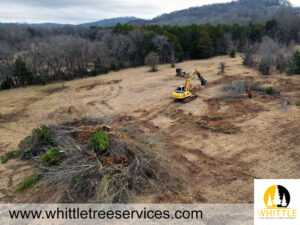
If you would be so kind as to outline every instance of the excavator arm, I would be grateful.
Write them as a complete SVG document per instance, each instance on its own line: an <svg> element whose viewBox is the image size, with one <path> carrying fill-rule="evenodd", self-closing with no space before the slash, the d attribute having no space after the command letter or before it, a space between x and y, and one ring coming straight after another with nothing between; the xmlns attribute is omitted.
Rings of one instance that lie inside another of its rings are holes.
<svg viewBox="0 0 300 225"><path fill-rule="evenodd" d="M200 70L199 72L198 68L195 68L195 69L190 75L187 79L185 85L185 91L189 91L190 80L191 81L194 77L196 73L198 77L201 82L201 85L204 86L205 86L207 82L201 75Z"/></svg>

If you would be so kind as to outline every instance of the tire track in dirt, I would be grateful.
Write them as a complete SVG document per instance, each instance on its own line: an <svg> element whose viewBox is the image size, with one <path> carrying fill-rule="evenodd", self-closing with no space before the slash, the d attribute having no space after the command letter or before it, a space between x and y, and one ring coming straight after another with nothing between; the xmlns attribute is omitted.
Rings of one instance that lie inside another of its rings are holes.
<svg viewBox="0 0 300 225"><path fill-rule="evenodd" d="M128 126L133 126L140 127L140 126L148 129L152 132L150 133L155 133L159 131L159 127L155 125L152 121L154 119L158 116L161 115L168 113L170 111L175 110L176 106L172 106L172 102L166 104L154 107L150 107L152 108L146 110L145 108L141 109L138 109L133 112L138 113L140 113L140 115L134 116L117 116L113 119L118 123L121 123Z"/></svg>
<svg viewBox="0 0 300 225"><path fill-rule="evenodd" d="M66 86L63 85L62 87L57 87L45 90L46 91L40 92L43 93L37 96L28 98L22 101L16 108L13 113L4 114L0 114L0 124L1 122L3 123L16 122L25 117L28 109L30 107L35 103L42 100L46 97L53 94L61 92L70 87Z"/></svg>
<svg viewBox="0 0 300 225"><path fill-rule="evenodd" d="M199 198L201 202L205 201L214 202L219 201L220 196L213 196L212 193L221 193L230 196L232 190L230 185L234 182L239 181L251 185L254 179L258 179L258 177L252 175L247 172L247 168L235 169L241 167L239 161L226 160L207 155L200 150L187 148L182 146L175 145L173 141L177 137L169 137L163 141L166 143L165 148L172 159L169 163L174 163L174 159L181 169L185 177L189 178L190 188L191 198L197 199L200 195L206 197L203 199ZM242 193L237 199L231 198L231 202L245 202L249 201L249 193ZM195 160L189 160L186 156L187 153L192 154L196 156ZM209 190L206 189L210 186Z"/></svg>
<svg viewBox="0 0 300 225"><path fill-rule="evenodd" d="M107 109L113 112L114 110L113 106L110 103L109 105L109 101L113 99L118 97L120 94L123 87L119 85L115 87L114 88L114 83L110 84L109 85L109 91L104 91L105 95L100 97L100 99L98 100L93 100L88 102L87 105L91 105L94 106L98 104L98 105L102 105Z"/></svg>

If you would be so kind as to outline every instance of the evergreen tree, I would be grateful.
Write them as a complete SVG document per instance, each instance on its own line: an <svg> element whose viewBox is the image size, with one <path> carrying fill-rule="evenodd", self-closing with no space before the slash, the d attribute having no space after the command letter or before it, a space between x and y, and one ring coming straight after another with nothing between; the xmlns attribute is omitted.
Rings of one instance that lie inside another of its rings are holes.
<svg viewBox="0 0 300 225"><path fill-rule="evenodd" d="M14 75L15 79L18 81L18 85L25 86L23 85L30 84L28 85L33 84L33 80L34 78L32 73L27 69L26 64L21 57L18 57L15 62Z"/></svg>
<svg viewBox="0 0 300 225"><path fill-rule="evenodd" d="M192 45L191 54L192 58L200 59L207 58L212 56L214 52L214 49L210 38L208 33L205 31L201 31L200 34L199 41L194 41Z"/></svg>
<svg viewBox="0 0 300 225"><path fill-rule="evenodd" d="M168 37L168 39L172 44L174 46L175 54L174 56L178 62L180 62L184 60L184 52L180 43L179 39L174 35L167 32L165 32L164 35Z"/></svg>
<svg viewBox="0 0 300 225"><path fill-rule="evenodd" d="M293 54L291 61L289 63L289 74L300 74L300 52L299 50L295 50L297 51Z"/></svg>

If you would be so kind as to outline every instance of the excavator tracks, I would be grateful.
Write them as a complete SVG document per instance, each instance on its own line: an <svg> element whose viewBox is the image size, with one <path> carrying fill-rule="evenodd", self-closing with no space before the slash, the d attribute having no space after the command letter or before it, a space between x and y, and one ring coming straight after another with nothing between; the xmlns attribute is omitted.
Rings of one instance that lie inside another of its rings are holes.
<svg viewBox="0 0 300 225"><path fill-rule="evenodd" d="M191 101L197 98L197 95L194 95L190 96L184 99L174 99L174 102L179 102L186 103Z"/></svg>
<svg viewBox="0 0 300 225"><path fill-rule="evenodd" d="M191 101L197 98L197 95L192 95L182 100L183 103L186 103Z"/></svg>

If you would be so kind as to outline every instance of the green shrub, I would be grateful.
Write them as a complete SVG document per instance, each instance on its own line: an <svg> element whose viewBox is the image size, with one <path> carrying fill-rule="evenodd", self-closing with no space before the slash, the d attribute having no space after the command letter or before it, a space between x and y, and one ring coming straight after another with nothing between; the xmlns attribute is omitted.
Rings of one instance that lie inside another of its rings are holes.
<svg viewBox="0 0 300 225"><path fill-rule="evenodd" d="M112 64L111 66L111 70L118 71L121 69L121 65L117 64Z"/></svg>
<svg viewBox="0 0 300 225"><path fill-rule="evenodd" d="M296 50L296 51L293 55L289 63L288 68L288 74L300 74L300 51L298 50Z"/></svg>
<svg viewBox="0 0 300 225"><path fill-rule="evenodd" d="M227 132L227 128L220 126L216 126L215 129L220 132Z"/></svg>
<svg viewBox="0 0 300 225"><path fill-rule="evenodd" d="M11 88L15 86L14 82L12 78L7 78L1 82L1 89L6 90Z"/></svg>
<svg viewBox="0 0 300 225"><path fill-rule="evenodd" d="M33 74L29 71L26 64L24 60L19 56L15 61L15 65L14 72L13 76L17 78L21 86L28 85L30 85L34 83L34 78Z"/></svg>
<svg viewBox="0 0 300 225"><path fill-rule="evenodd" d="M59 163L61 160L61 155L58 149L56 148L51 148L50 151L42 155L41 154L40 160L42 164L50 166L59 164Z"/></svg>
<svg viewBox="0 0 300 225"><path fill-rule="evenodd" d="M276 90L272 87L267 87L265 90L266 93L269 94L273 94L275 91Z"/></svg>
<svg viewBox="0 0 300 225"><path fill-rule="evenodd" d="M190 116L194 114L191 112L188 113Z"/></svg>
<svg viewBox="0 0 300 225"><path fill-rule="evenodd" d="M223 120L225 118L221 115L217 114L216 118L217 116L217 120Z"/></svg>
<svg viewBox="0 0 300 225"><path fill-rule="evenodd" d="M47 126L43 125L42 125L40 129L40 133L39 136L40 140L50 143L52 143L51 131Z"/></svg>
<svg viewBox="0 0 300 225"><path fill-rule="evenodd" d="M175 63L171 63L171 68L175 68Z"/></svg>
<svg viewBox="0 0 300 225"><path fill-rule="evenodd" d="M4 154L4 155L0 157L1 159L1 163L3 164L7 162L8 160L16 158L21 156L21 152L19 151L11 151Z"/></svg>
<svg viewBox="0 0 300 225"><path fill-rule="evenodd" d="M296 101L296 106L300 106L300 99Z"/></svg>
<svg viewBox="0 0 300 225"><path fill-rule="evenodd" d="M46 83L46 82L45 78L40 77L42 76L36 76L38 77L34 77L31 83L27 83L30 84L45 85Z"/></svg>
<svg viewBox="0 0 300 225"><path fill-rule="evenodd" d="M108 135L106 133L99 131L95 133L94 133L91 138L90 143L91 147L98 150L102 150L102 151L106 149L109 145L109 140L110 142Z"/></svg>
<svg viewBox="0 0 300 225"><path fill-rule="evenodd" d="M28 188L32 187L38 182L39 178L39 176L35 174L36 175L31 175L25 178L21 184L14 190L14 193L16 193L20 191L22 191Z"/></svg>
<svg viewBox="0 0 300 225"><path fill-rule="evenodd" d="M231 58L235 58L236 57L236 53L235 50L231 50L229 54L229 55Z"/></svg>
<svg viewBox="0 0 300 225"><path fill-rule="evenodd" d="M259 70L262 75L270 75L270 66L265 63L261 63L259 66Z"/></svg>
<svg viewBox="0 0 300 225"><path fill-rule="evenodd" d="M109 68L105 68L104 71L105 75L106 74L109 72Z"/></svg>
<svg viewBox="0 0 300 225"><path fill-rule="evenodd" d="M22 152L22 158L30 159L31 158L41 154L41 153L45 153L45 147L49 148L49 145L54 146L55 146L55 141L53 138L53 134L49 127L43 125L39 128L33 129L32 134L32 135L25 138L19 143L19 147Z"/></svg>
<svg viewBox="0 0 300 225"><path fill-rule="evenodd" d="M126 133L130 132L129 129L123 129L122 132Z"/></svg>
<svg viewBox="0 0 300 225"><path fill-rule="evenodd" d="M277 63L276 65L276 69L281 71L282 67L280 63Z"/></svg>
<svg viewBox="0 0 300 225"><path fill-rule="evenodd" d="M95 69L94 68L91 72L92 75L94 76L98 75L98 71Z"/></svg>

